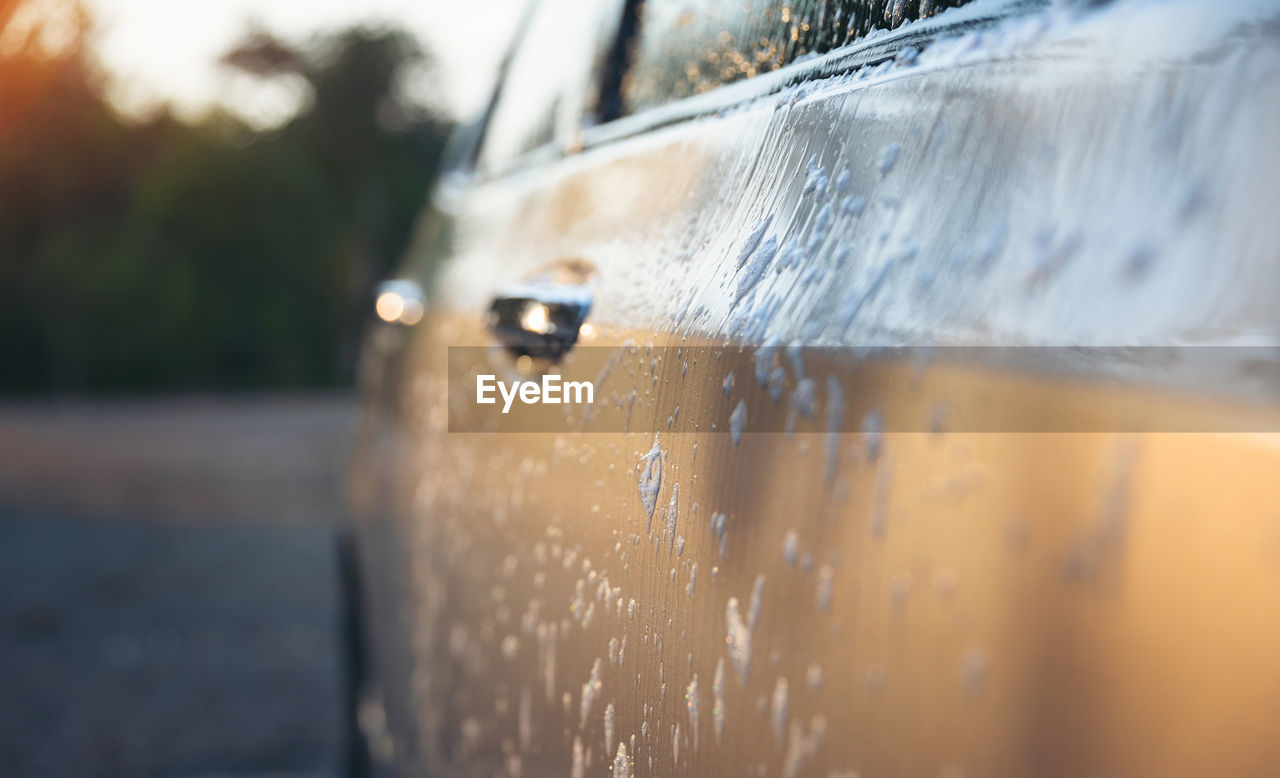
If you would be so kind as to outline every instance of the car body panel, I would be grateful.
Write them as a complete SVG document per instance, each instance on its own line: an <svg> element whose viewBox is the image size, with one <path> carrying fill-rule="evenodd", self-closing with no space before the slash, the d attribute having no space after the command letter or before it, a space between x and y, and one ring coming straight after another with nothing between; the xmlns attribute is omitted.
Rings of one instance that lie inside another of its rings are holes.
<svg viewBox="0 0 1280 778"><path fill-rule="evenodd" d="M1201 775L1269 775L1280 756L1280 596L1280 466L1275 374L1228 350L1222 370L1175 385L1159 373L1116 382L1109 365L1073 362L1049 347L1096 347L1123 368L1128 347L1275 347L1280 229L1269 214L1280 193L1278 16L1274 5L1183 2L1020 14L986 31L934 43L917 56L784 87L708 114L586 144L585 151L445 192L405 268L431 290L427 315L416 327L377 326L361 377L367 400L353 482L385 729L380 753L406 775ZM467 388L451 358L511 372L510 358L492 345L483 315L499 288L568 261L592 265L590 327L560 368L568 376L597 376L600 407L561 428L533 419L496 434L460 424L450 409ZM1058 371L965 364L958 369L867 364L857 356L865 346L1046 347ZM753 374L760 350L792 343L822 350L779 364L789 401L804 378L815 378L820 409L784 432L781 404ZM1002 408L1034 389L1032 414L1058 414L1047 428L946 423L931 409L977 397Z"/></svg>

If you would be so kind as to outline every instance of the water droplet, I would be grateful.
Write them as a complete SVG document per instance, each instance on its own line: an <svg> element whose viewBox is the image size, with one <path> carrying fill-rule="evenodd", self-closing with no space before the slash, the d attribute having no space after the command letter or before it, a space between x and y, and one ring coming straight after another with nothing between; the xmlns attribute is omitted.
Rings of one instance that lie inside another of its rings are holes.
<svg viewBox="0 0 1280 778"><path fill-rule="evenodd" d="M541 623L537 630L537 636L541 653L543 657L542 666L546 699L549 704L553 701L556 675L556 650L559 627L556 623Z"/></svg>
<svg viewBox="0 0 1280 778"><path fill-rule="evenodd" d="M700 716L699 699L698 676L696 672L692 677L686 689L686 704L688 712L693 741L693 745L696 752L698 745L699 722Z"/></svg>
<svg viewBox="0 0 1280 778"><path fill-rule="evenodd" d="M751 655L751 633L740 612L739 603L736 597L729 597L726 613L727 640L729 655L741 683L745 684L749 667Z"/></svg>
<svg viewBox="0 0 1280 778"><path fill-rule="evenodd" d="M739 444L742 436L746 421L746 415L745 402L740 399L730 417L730 429L732 441L735 446Z"/></svg>
<svg viewBox="0 0 1280 778"><path fill-rule="evenodd" d="M879 162L879 170L882 175L887 175L894 167L898 160L902 147L900 142L895 141L886 145L882 150Z"/></svg>
<svg viewBox="0 0 1280 778"><path fill-rule="evenodd" d="M742 246L736 263L736 267L741 269L756 250L760 243L772 220L772 214L760 220L753 229Z"/></svg>
<svg viewBox="0 0 1280 778"><path fill-rule="evenodd" d="M673 484L669 506L666 512L666 537L668 541L668 547L669 555L674 549L677 524L678 504L678 483Z"/></svg>
<svg viewBox="0 0 1280 778"><path fill-rule="evenodd" d="M603 718L603 722L606 741L606 752L612 752L614 741L614 705L611 701L606 707Z"/></svg>
<svg viewBox="0 0 1280 778"><path fill-rule="evenodd" d="M1154 261L1156 253L1154 248L1149 244L1144 242L1139 244L1132 249L1125 262L1124 269L1124 274L1127 281L1134 283L1144 278Z"/></svg>
<svg viewBox="0 0 1280 778"><path fill-rule="evenodd" d="M871 409L864 415L861 425L862 429L863 445L869 461L875 461L880 457L883 447L883 417L877 409Z"/></svg>
<svg viewBox="0 0 1280 778"><path fill-rule="evenodd" d="M802 190L802 194L814 193L819 198L824 197L828 184L828 178L825 169L819 164L815 153L806 166L806 180Z"/></svg>
<svg viewBox="0 0 1280 778"><path fill-rule="evenodd" d="M740 681L745 684L749 670L751 658L751 644L753 632L760 613L764 576L759 574L756 579L745 620L740 611L739 600L732 596L727 603L726 611L727 643L729 655Z"/></svg>
<svg viewBox="0 0 1280 778"><path fill-rule="evenodd" d="M820 689L824 676L822 666L814 662L808 666L806 674L806 679L809 689L815 692Z"/></svg>
<svg viewBox="0 0 1280 778"><path fill-rule="evenodd" d="M627 752L626 745L620 742L618 748L612 767L613 771L613 778L632 778L632 761Z"/></svg>
<svg viewBox="0 0 1280 778"><path fill-rule="evenodd" d="M870 273L869 277L851 286L840 299L834 318L835 327L840 331L847 330L857 317L862 308L875 297L887 281L895 264L895 259L891 257L884 260Z"/></svg>
<svg viewBox="0 0 1280 778"><path fill-rule="evenodd" d="M999 221L992 225L975 253L976 269L979 273L987 271L1005 246L1007 234L1007 228L1003 221Z"/></svg>
<svg viewBox="0 0 1280 778"><path fill-rule="evenodd" d="M835 184L835 189L837 193L844 193L848 188L851 182L851 171L845 167L837 176Z"/></svg>
<svg viewBox="0 0 1280 778"><path fill-rule="evenodd" d="M713 681L713 724L717 742L722 740L725 724L725 700L724 696L725 672L725 666L724 657L719 657Z"/></svg>
<svg viewBox="0 0 1280 778"><path fill-rule="evenodd" d="M859 217L864 213L866 206L866 199L851 194L846 196L841 200L840 207L841 213L847 216Z"/></svg>
<svg viewBox="0 0 1280 778"><path fill-rule="evenodd" d="M817 607L820 612L826 613L830 611L832 597L835 569L830 565L825 565L819 570L816 594L816 601Z"/></svg>
<svg viewBox="0 0 1280 778"><path fill-rule="evenodd" d="M771 699L772 727L774 732L775 740L781 743L788 717L789 697L788 684L785 678L778 678Z"/></svg>
<svg viewBox="0 0 1280 778"><path fill-rule="evenodd" d="M1100 504L1092 525L1077 538L1068 558L1067 573L1072 579L1079 580L1100 575L1109 561L1119 558L1125 546L1130 519L1129 515L1133 474L1139 452L1131 439L1121 439L1111 455L1109 465L1111 471L1100 497Z"/></svg>
<svg viewBox="0 0 1280 778"><path fill-rule="evenodd" d="M787 269L800 265L804 259L804 251L799 245L796 239L792 238L781 249L779 255L779 260L776 268L779 273Z"/></svg>
<svg viewBox="0 0 1280 778"><path fill-rule="evenodd" d="M782 367L778 366L770 373L769 377L768 386L771 400L776 403L780 401L785 390L785 373Z"/></svg>
<svg viewBox="0 0 1280 778"><path fill-rule="evenodd" d="M662 479L662 455L656 435L654 443L650 451L642 457L643 467L638 484L639 494L646 516L648 531L651 531L651 525L656 506Z"/></svg>
<svg viewBox="0 0 1280 778"><path fill-rule="evenodd" d="M1046 228L1037 233L1033 267L1025 282L1025 286L1028 290L1035 291L1047 284L1078 252L1083 242L1082 236L1077 232L1069 233L1060 240L1055 237L1055 231L1051 228Z"/></svg>
<svg viewBox="0 0 1280 778"><path fill-rule="evenodd" d="M795 566L797 562L799 537L797 532L793 529L789 529L785 536L782 547L784 559L788 565Z"/></svg>
<svg viewBox="0 0 1280 778"><path fill-rule="evenodd" d="M831 214L829 205L823 205L816 215L814 222L814 228L817 234L824 235L829 224Z"/></svg>
<svg viewBox="0 0 1280 778"><path fill-rule="evenodd" d="M584 727L589 716L592 705L599 695L602 687L601 675L601 662L598 657L593 664L590 677L582 688L580 707L580 728Z"/></svg>
<svg viewBox="0 0 1280 778"><path fill-rule="evenodd" d="M765 583L765 576L762 574L758 574L753 583L752 593L748 611L748 625L753 632L759 618L763 604L762 597L763 590Z"/></svg>
<svg viewBox="0 0 1280 778"><path fill-rule="evenodd" d="M750 257L745 266L740 268L734 300L735 304L741 302L756 285L764 275L767 268L777 254L778 246L777 236L770 236Z"/></svg>
<svg viewBox="0 0 1280 778"><path fill-rule="evenodd" d="M520 748L524 752L528 752L531 746L533 737L532 716L532 697L529 687L525 685L522 689L518 712L518 720L517 725Z"/></svg>
<svg viewBox="0 0 1280 778"><path fill-rule="evenodd" d="M585 760L582 743L580 736L575 736L572 752L572 763L571 774L572 778L585 778Z"/></svg>
<svg viewBox="0 0 1280 778"><path fill-rule="evenodd" d="M826 378L827 404L825 418L825 441L826 463L825 479L828 484L834 479L838 467L840 440L840 430L843 424L844 412L844 400L842 388L836 376L830 375Z"/></svg>
<svg viewBox="0 0 1280 778"><path fill-rule="evenodd" d="M727 518L724 513L713 512L710 523L712 532L720 541L719 553L722 559L725 555L727 542L726 531L726 524Z"/></svg>

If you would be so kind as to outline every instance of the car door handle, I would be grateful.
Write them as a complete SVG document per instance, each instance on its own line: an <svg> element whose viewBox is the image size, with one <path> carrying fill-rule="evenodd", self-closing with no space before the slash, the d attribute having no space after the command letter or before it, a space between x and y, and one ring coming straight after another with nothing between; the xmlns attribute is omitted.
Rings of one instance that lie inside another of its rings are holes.
<svg viewBox="0 0 1280 778"><path fill-rule="evenodd" d="M592 296L590 287L586 285L534 281L501 289L495 294L486 317L486 323L490 331L505 348L517 356L559 359L576 344L583 324L591 308Z"/></svg>

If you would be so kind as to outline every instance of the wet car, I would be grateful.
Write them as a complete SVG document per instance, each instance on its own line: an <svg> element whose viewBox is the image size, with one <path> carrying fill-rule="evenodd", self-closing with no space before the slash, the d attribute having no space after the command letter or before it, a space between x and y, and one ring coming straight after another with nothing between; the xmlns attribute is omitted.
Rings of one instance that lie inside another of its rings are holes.
<svg viewBox="0 0 1280 778"><path fill-rule="evenodd" d="M361 366L363 409L351 483L363 653L359 719L374 760L398 775L1166 776L1273 776L1280 754L1280 370L1280 222L1280 8L1271 2L987 2L564 1L535 4L482 121L461 133L398 277L382 291Z"/></svg>

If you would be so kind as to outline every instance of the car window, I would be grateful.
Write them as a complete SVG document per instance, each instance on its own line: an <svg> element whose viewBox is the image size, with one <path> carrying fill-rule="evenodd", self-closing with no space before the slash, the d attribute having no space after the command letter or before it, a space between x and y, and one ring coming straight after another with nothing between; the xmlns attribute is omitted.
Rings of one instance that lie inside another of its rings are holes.
<svg viewBox="0 0 1280 778"><path fill-rule="evenodd" d="M623 83L624 113L632 113L783 67L809 54L822 53L859 40L875 29L890 29L965 3L969 0L728 0L646 0L641 7L639 32L632 51L632 69Z"/></svg>
<svg viewBox="0 0 1280 778"><path fill-rule="evenodd" d="M479 157L479 170L491 174L508 170L524 155L557 142L568 145L598 99L593 83L617 25L622 0L545 0L537 4L509 62L485 129Z"/></svg>

